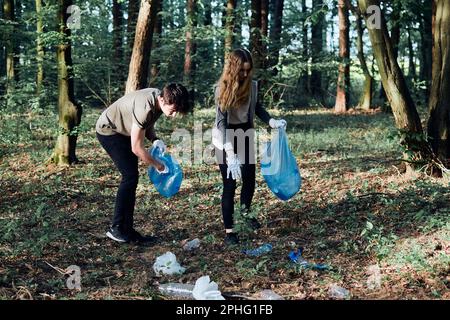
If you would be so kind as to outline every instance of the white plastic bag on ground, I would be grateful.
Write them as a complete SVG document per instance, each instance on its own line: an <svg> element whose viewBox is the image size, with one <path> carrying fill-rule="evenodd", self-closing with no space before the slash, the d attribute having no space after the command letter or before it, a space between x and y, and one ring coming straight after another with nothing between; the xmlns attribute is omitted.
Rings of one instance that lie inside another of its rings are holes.
<svg viewBox="0 0 450 320"><path fill-rule="evenodd" d="M175 274L180 274L184 273L186 269L179 264L176 259L176 257L173 253L169 252L166 252L166 253L158 257L157 257L156 261L153 266L153 269L158 277L161 273L170 275Z"/></svg>
<svg viewBox="0 0 450 320"><path fill-rule="evenodd" d="M225 300L221 293L218 289L218 284L213 281L211 282L209 276L203 276L198 279L195 284L193 291L193 295L196 300Z"/></svg>

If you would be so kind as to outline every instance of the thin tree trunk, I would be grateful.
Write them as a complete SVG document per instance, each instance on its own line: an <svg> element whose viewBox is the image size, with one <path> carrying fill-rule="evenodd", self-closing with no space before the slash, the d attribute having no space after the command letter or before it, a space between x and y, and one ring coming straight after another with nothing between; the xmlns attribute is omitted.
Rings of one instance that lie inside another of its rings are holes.
<svg viewBox="0 0 450 320"><path fill-rule="evenodd" d="M117 0L113 0L113 47L114 51L113 60L113 77L121 83L123 83L125 79L123 69L123 17L122 4Z"/></svg>
<svg viewBox="0 0 450 320"><path fill-rule="evenodd" d="M71 42L70 38L71 34L70 30L66 26L67 19L69 16L66 9L73 4L72 0L58 0L59 8L58 12L59 30L62 40L57 47L58 83L58 100L59 122L59 132L54 151L50 159L54 163L58 165L67 165L79 162L76 156L77 130L81 120L82 109L80 105L76 104L74 96L74 83L71 52Z"/></svg>
<svg viewBox="0 0 450 320"><path fill-rule="evenodd" d="M316 64L320 61L323 51L323 38L324 20L325 18L323 13L317 14L317 19L312 22L312 37L311 41L312 69L311 73L310 84L311 94L315 97L321 96L323 94L322 89L322 72L317 68ZM313 0L313 11L322 10L323 4L323 0Z"/></svg>
<svg viewBox="0 0 450 320"><path fill-rule="evenodd" d="M423 132L421 122L414 103L407 87L405 79L396 59L393 45L389 36L385 19L381 13L381 28L368 28L373 50L378 66L383 86L394 115L396 126L404 135L402 143L409 151L411 161L428 161L430 155L427 149L428 145L418 138L423 136ZM380 6L379 0L358 0L359 6L361 11L368 20L367 8L370 6Z"/></svg>
<svg viewBox="0 0 450 320"><path fill-rule="evenodd" d="M401 5L400 1L396 0L395 0L392 5L392 9L391 20L392 24L391 31L391 39L392 41L395 58L397 59L398 57L400 38L401 27L400 23Z"/></svg>
<svg viewBox="0 0 450 320"><path fill-rule="evenodd" d="M350 85L350 66L349 62L350 58L349 21L349 10L346 5L344 0L338 0L339 26L340 31L339 42L339 53L341 61L339 67L339 72L337 84L337 94L335 108L335 113L344 113L347 111L349 102L349 92L348 92Z"/></svg>
<svg viewBox="0 0 450 320"><path fill-rule="evenodd" d="M407 36L408 44L409 56L408 75L408 76L410 80L415 82L417 79L416 69L414 59L414 52L412 39L411 35L411 31L409 27L407 29L408 38Z"/></svg>
<svg viewBox="0 0 450 320"><path fill-rule="evenodd" d="M361 95L359 102L359 107L367 111L371 109L372 103L372 96L373 90L374 80L369 70L367 65L364 51L363 34L364 34L361 15L359 12L355 15L356 19L357 33L358 35L357 40L357 44L358 58L360 62L365 78L364 90Z"/></svg>
<svg viewBox="0 0 450 320"><path fill-rule="evenodd" d="M250 31L251 29L250 36L250 45L253 58L254 67L257 71L261 65L261 2L258 0L251 0L251 16Z"/></svg>
<svg viewBox="0 0 450 320"><path fill-rule="evenodd" d="M129 70L125 93L127 93L145 88L148 84L149 62L151 51L152 38L155 19L157 12L156 8L158 7L157 2L160 0L141 0L141 4L137 22L133 49L129 67Z"/></svg>
<svg viewBox="0 0 450 320"><path fill-rule="evenodd" d="M127 11L128 15L127 22L127 52L126 56L128 61L130 58L133 50L135 34L136 26L139 12L139 8L140 0L128 0L128 7Z"/></svg>
<svg viewBox="0 0 450 320"><path fill-rule="evenodd" d="M191 85L193 81L193 72L195 69L195 65L193 61L193 56L195 55L196 47L194 40L194 28L196 24L196 0L187 0L187 23L186 38L185 51L184 74L184 80L187 85Z"/></svg>
<svg viewBox="0 0 450 320"><path fill-rule="evenodd" d="M14 28L15 19L14 0L4 0L3 5L3 11L5 20L8 20L11 24L5 27L6 31L6 42L5 46L6 50L6 91L8 95L12 94L14 90L15 82L15 68L14 49L15 27Z"/></svg>
<svg viewBox="0 0 450 320"><path fill-rule="evenodd" d="M162 16L159 14L157 14L153 32L153 41L152 48L156 48L160 47L160 43L163 30L163 25ZM160 68L160 60L159 55L153 55L152 59L151 57L152 62L150 74L151 76L149 84L151 85L155 80L158 77ZM159 1L159 6L157 10L159 12L157 13L162 12L163 8L163 1Z"/></svg>
<svg viewBox="0 0 450 320"><path fill-rule="evenodd" d="M268 69L267 68L267 43L269 27L269 22L268 18L269 12L269 0L261 0L261 52L260 50L261 68L264 70Z"/></svg>
<svg viewBox="0 0 450 320"><path fill-rule="evenodd" d="M434 0L435 10L433 48L433 57L432 82L429 107L430 117L428 123L428 134L431 139L431 145L434 152L442 162L449 168L450 164L450 142L449 138L450 130L450 33L450 2L447 0Z"/></svg>
<svg viewBox="0 0 450 320"><path fill-rule="evenodd" d="M281 47L281 42L282 20L283 14L284 0L273 0L273 8L274 6L273 15L273 26L270 33L270 37L271 49L269 50L270 54L270 61L269 66L274 67L278 64L279 60L279 54ZM278 72L277 68L273 68L272 76L277 76Z"/></svg>
<svg viewBox="0 0 450 320"><path fill-rule="evenodd" d="M302 55L304 63L306 70L303 70L302 74L301 81L303 88L303 92L309 95L311 91L310 89L309 66L309 61L308 28L307 20L308 8L306 4L306 0L302 0Z"/></svg>
<svg viewBox="0 0 450 320"><path fill-rule="evenodd" d="M225 56L231 51L232 51L234 40L235 19L236 1L237 0L227 0L226 6L225 23Z"/></svg>
<svg viewBox="0 0 450 320"><path fill-rule="evenodd" d="M433 5L434 1L426 0L424 4L425 7L421 16L419 20L420 36L421 40L421 61L420 66L419 77L420 81L425 83L424 95L428 104L428 100L430 93L431 82L432 74L432 43L433 39L432 28Z"/></svg>
<svg viewBox="0 0 450 320"><path fill-rule="evenodd" d="M37 37L37 47L36 45L37 52L36 61L37 59L37 64L36 87L36 94L38 97L41 95L42 91L44 76L44 66L43 66L45 54L42 38L42 35L44 30L43 26L42 5L42 0L35 0L36 11L37 19L36 23Z"/></svg>

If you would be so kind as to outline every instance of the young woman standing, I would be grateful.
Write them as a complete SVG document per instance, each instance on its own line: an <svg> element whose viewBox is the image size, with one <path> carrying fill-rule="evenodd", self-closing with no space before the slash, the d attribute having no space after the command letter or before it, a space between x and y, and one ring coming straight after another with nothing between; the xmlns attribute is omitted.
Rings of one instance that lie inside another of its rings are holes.
<svg viewBox="0 0 450 320"><path fill-rule="evenodd" d="M240 241L233 229L234 199L236 187L236 180L242 179L242 185L240 202L242 212L244 216L249 212L255 188L255 174L256 170L254 146L254 121L255 115L272 128L286 127L286 120L273 120L258 100L258 82L253 80L253 62L250 52L245 49L236 49L227 56L223 71L215 90L216 118L213 133L213 143L216 148L216 154L223 181L223 192L221 202L222 214L226 233L225 244L236 244ZM261 227L256 218L248 219L249 225L255 229Z"/></svg>

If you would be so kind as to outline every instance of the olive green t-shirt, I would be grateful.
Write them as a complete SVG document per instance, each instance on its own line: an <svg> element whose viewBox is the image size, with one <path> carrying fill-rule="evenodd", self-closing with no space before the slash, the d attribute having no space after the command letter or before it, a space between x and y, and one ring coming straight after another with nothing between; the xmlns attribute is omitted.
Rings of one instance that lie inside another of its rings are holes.
<svg viewBox="0 0 450 320"><path fill-rule="evenodd" d="M160 90L153 88L147 88L142 90L134 91L123 96L102 112L96 124L96 132L102 135L113 135L118 133L127 136L131 136L131 128L133 123L135 123L142 129L146 130L146 136L150 139L155 136L154 131L154 124L162 113L160 109L156 107L157 101L157 97L161 94Z"/></svg>

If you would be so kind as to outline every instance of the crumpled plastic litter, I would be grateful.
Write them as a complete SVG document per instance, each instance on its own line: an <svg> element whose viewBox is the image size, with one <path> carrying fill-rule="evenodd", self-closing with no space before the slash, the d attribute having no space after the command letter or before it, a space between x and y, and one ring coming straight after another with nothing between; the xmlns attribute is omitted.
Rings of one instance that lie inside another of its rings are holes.
<svg viewBox="0 0 450 320"><path fill-rule="evenodd" d="M196 282L194 288L192 292L193 296L196 300L225 300L221 293L218 289L218 285L215 281L210 281L210 277L208 276L203 276L196 280Z"/></svg>
<svg viewBox="0 0 450 320"><path fill-rule="evenodd" d="M157 258L153 266L153 269L158 277L161 273L170 275L175 274L181 274L185 272L186 268L183 267L177 262L176 257L172 252L166 252L166 253L158 257Z"/></svg>
<svg viewBox="0 0 450 320"><path fill-rule="evenodd" d="M310 263L303 258L302 255L304 249L301 246L299 249L291 251L288 256L291 261L305 268L319 270L327 270L331 267L325 264L316 264Z"/></svg>

